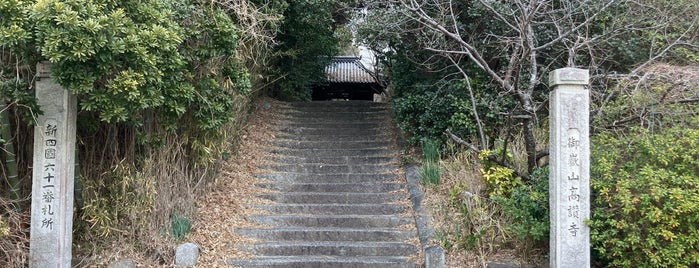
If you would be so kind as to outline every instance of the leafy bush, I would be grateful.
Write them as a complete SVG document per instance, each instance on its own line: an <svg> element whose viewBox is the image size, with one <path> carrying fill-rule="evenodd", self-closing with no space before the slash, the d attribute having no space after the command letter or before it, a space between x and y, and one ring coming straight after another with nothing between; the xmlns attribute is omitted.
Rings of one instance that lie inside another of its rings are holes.
<svg viewBox="0 0 699 268"><path fill-rule="evenodd" d="M514 171L510 168L502 166L487 159L487 156L491 154L491 150L483 150L478 156L481 161L483 166L480 170L487 185L487 193L489 197L500 196L507 198L511 196L513 189L522 184L522 180L516 176ZM508 152L508 157L511 158L511 156Z"/></svg>
<svg viewBox="0 0 699 268"><path fill-rule="evenodd" d="M445 140L443 132L447 129L471 131L470 133L475 133L475 124L468 120L462 120L464 107L460 100L463 97L458 93L449 94L444 98L444 92L437 92L427 88L423 88L409 94L395 98L393 102L394 114L400 128L408 137L408 142L416 144L425 139L430 139ZM461 119L456 121L451 118L456 118ZM457 133L464 133L463 131Z"/></svg>
<svg viewBox="0 0 699 268"><path fill-rule="evenodd" d="M27 24L29 23L26 8L27 2L19 0L8 0L0 2L0 47L7 47L11 48L16 47L24 43L30 38L31 34L27 29Z"/></svg>
<svg viewBox="0 0 699 268"><path fill-rule="evenodd" d="M40 1L29 10L35 28L36 44L43 57L54 63L54 74L59 83L76 94L84 94L88 97L81 100L81 109L98 111L103 121L127 121L134 111L151 108L163 107L165 111L174 110L184 112L186 103L167 100L174 96L187 98L192 96L191 87L177 85L177 78L185 76L181 71L184 61L177 49L183 38L183 30L172 17L173 7L165 2L151 1L126 1L108 4L81 0L67 1Z"/></svg>
<svg viewBox="0 0 699 268"><path fill-rule="evenodd" d="M504 213L512 218L507 228L519 237L521 243L525 248L534 247L545 248L549 238L549 190L548 167L544 167L535 170L531 176L531 184L523 183L517 183L512 189L510 197L497 195L492 198L503 207Z"/></svg>
<svg viewBox="0 0 699 268"><path fill-rule="evenodd" d="M141 125L144 112L154 116L169 130L184 129L215 134L216 130L232 119L233 115L229 112L232 101L232 92L249 92L250 87L246 70L235 57L240 35L233 19L221 8L215 5L202 5L197 1L188 0L168 1L112 1L100 2L80 0L59 1L47 0L24 8L33 25L31 32L35 38L35 45L43 58L53 63L53 75L60 84L79 96L81 110L98 112L100 120L107 122L128 122ZM194 120L184 123L177 121L191 116Z"/></svg>
<svg viewBox="0 0 699 268"><path fill-rule="evenodd" d="M443 132L448 128L459 134L463 134L460 130L465 127L455 127L451 118L461 111L457 101L466 99L466 91L449 85L436 84L439 79L438 74L429 72L421 68L415 60L408 57L410 46L387 54L386 64L394 91L394 96L392 104L395 120L410 144L418 146L421 141L431 139L444 140ZM469 121L462 122L467 126L476 126ZM397 46L402 46L405 44L400 42Z"/></svg>
<svg viewBox="0 0 699 268"><path fill-rule="evenodd" d="M592 245L611 266L628 267L632 265L643 267L697 267L699 263L699 184L699 132L696 127L683 126L670 128L659 133L653 133L647 130L632 129L630 135L617 137L614 133L602 133L594 138L592 150L593 159L591 184L594 192L592 217L590 221Z"/></svg>

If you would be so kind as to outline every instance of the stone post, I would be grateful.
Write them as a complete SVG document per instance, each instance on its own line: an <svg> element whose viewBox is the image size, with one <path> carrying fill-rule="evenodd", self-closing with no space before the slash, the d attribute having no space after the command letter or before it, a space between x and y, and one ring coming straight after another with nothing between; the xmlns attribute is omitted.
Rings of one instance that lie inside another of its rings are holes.
<svg viewBox="0 0 699 268"><path fill-rule="evenodd" d="M590 267L589 227L585 225L584 221L589 218L590 210L589 192L590 162L589 117L589 92L587 88L589 77L588 70L572 68L564 68L552 71L549 76L549 85L554 88L550 95L550 161L549 187L550 215L550 267L554 268L575 267L573 268Z"/></svg>
<svg viewBox="0 0 699 268"><path fill-rule="evenodd" d="M34 147L32 177L31 227L30 232L30 267L71 267L74 180L77 102L76 97L63 88L50 78L50 64L41 62L37 67L37 80L35 85L37 102L44 114L39 115L34 130Z"/></svg>

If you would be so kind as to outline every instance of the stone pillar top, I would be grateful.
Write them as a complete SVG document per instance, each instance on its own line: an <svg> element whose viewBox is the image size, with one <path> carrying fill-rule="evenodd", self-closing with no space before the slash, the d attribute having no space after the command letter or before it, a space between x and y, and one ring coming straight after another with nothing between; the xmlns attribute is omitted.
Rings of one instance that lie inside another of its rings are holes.
<svg viewBox="0 0 699 268"><path fill-rule="evenodd" d="M589 81L589 70L585 69L571 68L563 68L554 70L549 73L549 86L568 85L588 85Z"/></svg>

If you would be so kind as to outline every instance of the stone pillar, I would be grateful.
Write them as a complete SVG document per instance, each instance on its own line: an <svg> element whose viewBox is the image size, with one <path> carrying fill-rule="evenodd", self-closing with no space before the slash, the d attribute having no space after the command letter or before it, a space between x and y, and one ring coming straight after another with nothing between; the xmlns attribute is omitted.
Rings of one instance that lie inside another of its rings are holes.
<svg viewBox="0 0 699 268"><path fill-rule="evenodd" d="M549 76L549 85L554 88L550 95L550 161L549 187L550 215L550 267L554 268L573 267L590 267L589 227L585 225L584 220L589 219L590 209L589 193L590 161L589 114L590 93L587 88L589 77L588 70L572 68L564 68L552 71Z"/></svg>
<svg viewBox="0 0 699 268"><path fill-rule="evenodd" d="M30 267L71 267L72 253L72 231L76 130L77 98L50 78L50 64L41 62L37 67L37 79L35 85L37 101L44 114L38 116L34 130L34 149L32 175L32 192L30 242Z"/></svg>

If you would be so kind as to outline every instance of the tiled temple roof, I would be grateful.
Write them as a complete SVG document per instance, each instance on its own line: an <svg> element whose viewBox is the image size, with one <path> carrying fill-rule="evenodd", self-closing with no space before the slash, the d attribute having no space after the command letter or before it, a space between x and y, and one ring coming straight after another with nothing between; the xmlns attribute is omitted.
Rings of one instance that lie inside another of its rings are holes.
<svg viewBox="0 0 699 268"><path fill-rule="evenodd" d="M361 62L359 57L349 56L338 56L333 58L333 62L325 68L325 71L329 82L334 83L378 83L372 74Z"/></svg>

